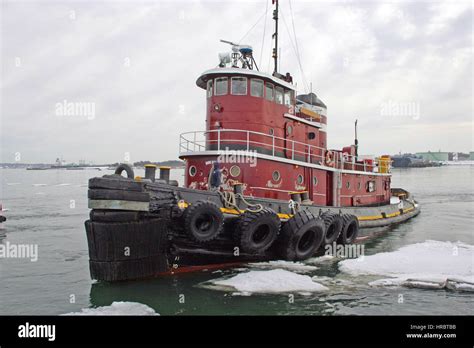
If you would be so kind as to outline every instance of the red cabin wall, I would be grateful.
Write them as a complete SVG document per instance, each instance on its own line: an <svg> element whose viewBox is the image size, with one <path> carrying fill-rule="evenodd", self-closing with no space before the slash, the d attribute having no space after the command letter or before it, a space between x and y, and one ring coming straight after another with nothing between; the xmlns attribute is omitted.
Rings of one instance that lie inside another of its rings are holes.
<svg viewBox="0 0 474 348"><path fill-rule="evenodd" d="M220 163L220 168L222 172L224 190L232 190L232 184L235 180L244 184L244 194L251 196L287 200L291 199L289 192L296 191L308 191L311 200L317 205L332 205L332 173L325 170L261 159L257 159L256 164L244 163ZM390 189L384 186L384 182L388 178L380 176L342 173L342 185L340 195L340 206L367 205L386 202L390 200ZM217 160L217 156L194 156L186 159L185 186L196 189L206 190L209 174L213 162ZM369 180L376 181L376 192L367 192L366 185ZM230 168L234 165L240 166L240 175L233 178L230 174ZM271 174L277 170L280 174L280 180L274 181ZM196 176L190 176L190 166L196 166ZM303 183L299 184L297 180L299 175L303 176ZM346 182L350 183L348 188ZM360 181L360 188L357 186Z"/></svg>

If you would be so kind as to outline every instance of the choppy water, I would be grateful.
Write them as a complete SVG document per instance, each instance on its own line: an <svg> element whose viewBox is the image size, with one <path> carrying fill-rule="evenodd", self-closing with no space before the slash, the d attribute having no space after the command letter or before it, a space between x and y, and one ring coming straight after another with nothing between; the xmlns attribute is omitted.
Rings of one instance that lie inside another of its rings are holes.
<svg viewBox="0 0 474 348"><path fill-rule="evenodd" d="M59 314L79 311L84 308L110 305L115 301L137 302L149 306L162 315L187 314L311 314L318 315L353 314L473 314L473 293L444 290L429 290L405 288L372 287L367 284L374 276L352 276L339 271L338 260L317 264L317 269L305 274L324 277L330 291L310 294L294 294L294 301L290 301L288 294L254 294L247 296L230 291L213 290L202 286L205 281L236 275L246 271L241 268L171 276L159 279L111 284L92 282L89 277L87 244L83 224L88 215L87 202L87 180L91 177L106 174L95 170L73 171L59 170L35 171L0 169L1 182L0 201L9 211L5 213L9 221L0 225L0 243L38 244L39 256L37 263L22 259L0 259L0 314ZM393 251L404 246L429 240L461 242L473 245L473 219L474 213L473 166L394 170L393 186L409 189L422 204L422 213L416 218L406 223L387 229L376 239L364 244L367 255ZM180 179L183 172L174 172L175 178ZM400 294L404 300L400 304Z"/></svg>

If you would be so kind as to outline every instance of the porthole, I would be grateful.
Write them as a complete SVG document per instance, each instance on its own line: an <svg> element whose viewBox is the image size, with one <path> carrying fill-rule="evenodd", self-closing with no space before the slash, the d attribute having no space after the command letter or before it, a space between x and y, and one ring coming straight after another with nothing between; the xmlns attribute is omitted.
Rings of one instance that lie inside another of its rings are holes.
<svg viewBox="0 0 474 348"><path fill-rule="evenodd" d="M317 186L318 182L318 179L315 175L313 178L313 186Z"/></svg>
<svg viewBox="0 0 474 348"><path fill-rule="evenodd" d="M316 138L316 134L313 132L309 132L308 135L308 139L311 140L315 139Z"/></svg>
<svg viewBox="0 0 474 348"><path fill-rule="evenodd" d="M197 168L194 166L190 166L189 169L189 174L192 178L193 177L195 176L197 172Z"/></svg>
<svg viewBox="0 0 474 348"><path fill-rule="evenodd" d="M272 173L272 177L273 181L278 182L280 180L281 176L279 171L275 171Z"/></svg>
<svg viewBox="0 0 474 348"><path fill-rule="evenodd" d="M349 181L347 181L346 183L346 187L348 190L351 186Z"/></svg>
<svg viewBox="0 0 474 348"><path fill-rule="evenodd" d="M287 135L291 135L293 131L293 127L290 125L288 125L287 128Z"/></svg>
<svg viewBox="0 0 474 348"><path fill-rule="evenodd" d="M275 129L271 128L270 127L269 134L273 136L274 134L274 130Z"/></svg>
<svg viewBox="0 0 474 348"><path fill-rule="evenodd" d="M234 177L238 177L240 175L241 171L240 167L236 165L233 165L230 169L230 175Z"/></svg>
<svg viewBox="0 0 474 348"><path fill-rule="evenodd" d="M304 177L300 174L299 176L298 174L297 180L297 184L302 185L304 182Z"/></svg>
<svg viewBox="0 0 474 348"><path fill-rule="evenodd" d="M358 181L358 190L360 191L362 186L360 181L359 183Z"/></svg>

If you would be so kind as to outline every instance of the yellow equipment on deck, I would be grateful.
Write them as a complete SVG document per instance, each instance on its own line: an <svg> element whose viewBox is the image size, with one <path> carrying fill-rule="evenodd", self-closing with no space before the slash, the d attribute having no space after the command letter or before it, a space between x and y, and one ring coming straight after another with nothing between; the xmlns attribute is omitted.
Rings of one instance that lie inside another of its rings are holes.
<svg viewBox="0 0 474 348"><path fill-rule="evenodd" d="M383 155L378 159L379 165L379 173L389 173L390 171L391 159L389 155Z"/></svg>

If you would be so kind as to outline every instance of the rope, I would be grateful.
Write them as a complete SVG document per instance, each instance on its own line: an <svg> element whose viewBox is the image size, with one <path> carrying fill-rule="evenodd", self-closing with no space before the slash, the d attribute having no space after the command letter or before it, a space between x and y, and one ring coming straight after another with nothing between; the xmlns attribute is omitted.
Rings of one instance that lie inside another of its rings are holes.
<svg viewBox="0 0 474 348"><path fill-rule="evenodd" d="M297 38L296 34L294 18L292 7L291 0L288 0L289 4L293 31L296 48L297 57L302 74L303 80L304 80L305 88L307 88L307 83L306 78L304 72L302 68L301 60L301 56L300 52Z"/></svg>
<svg viewBox="0 0 474 348"><path fill-rule="evenodd" d="M238 194L234 196L236 196L240 198L243 202L243 203L247 205L247 210L248 210L255 213L260 212L262 209L263 211L263 206L260 204L252 204L245 200L244 196L240 194ZM254 207L258 207L255 209L253 209ZM251 209L249 209L249 208L253 208Z"/></svg>
<svg viewBox="0 0 474 348"><path fill-rule="evenodd" d="M243 196L243 195L228 191L218 191L221 197L224 207L229 209L231 208L235 209L240 215L240 209L237 205L237 198L240 198L245 205L247 206L247 210L254 213L260 212L263 208L264 207L260 204L254 204L247 202Z"/></svg>
<svg viewBox="0 0 474 348"><path fill-rule="evenodd" d="M295 43L294 43L287 23L283 11L281 11L281 16L283 20L289 39L290 42L297 59L298 65L300 71L302 76L302 80L304 85L305 91L306 93L308 89L307 83L299 54L299 50L296 48Z"/></svg>
<svg viewBox="0 0 474 348"><path fill-rule="evenodd" d="M246 33L238 42L239 45L243 39L253 30L255 26L259 23L263 16L266 16L267 10L258 18L258 19L255 23Z"/></svg>
<svg viewBox="0 0 474 348"><path fill-rule="evenodd" d="M264 23L263 33L261 49L260 53L259 66L263 67L262 64L262 60L264 45L265 41L266 29L267 15L268 9L268 5L269 1L267 0L265 0L266 2L265 18Z"/></svg>

